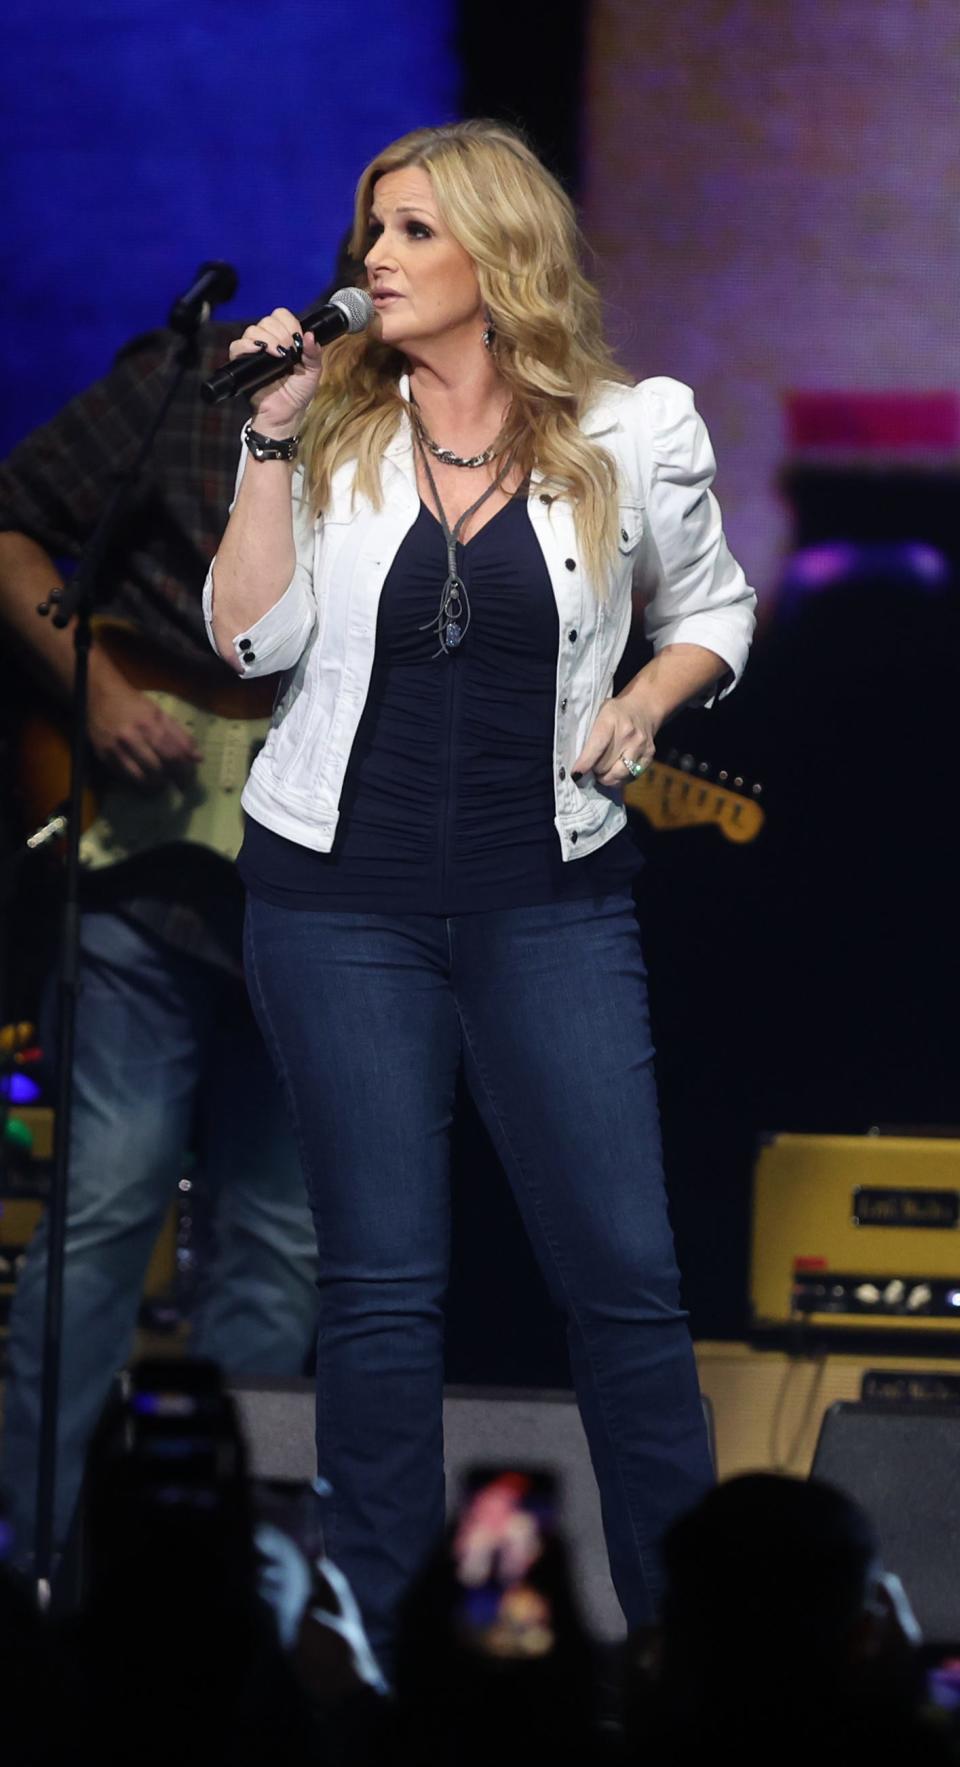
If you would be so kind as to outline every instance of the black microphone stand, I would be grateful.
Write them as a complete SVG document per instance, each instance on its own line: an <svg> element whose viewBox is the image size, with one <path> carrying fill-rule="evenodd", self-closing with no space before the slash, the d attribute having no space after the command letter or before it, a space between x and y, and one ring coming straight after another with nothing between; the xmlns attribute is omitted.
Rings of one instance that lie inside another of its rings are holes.
<svg viewBox="0 0 960 1767"><path fill-rule="evenodd" d="M57 1457L57 1434L63 1318L64 1270L69 1174L75 1040L80 955L79 938L80 841L87 752L88 671L92 614L111 599L112 587L103 580L104 564L120 531L149 452L187 370L199 362L198 330L210 313L205 304L197 309L188 327L181 320L182 340L174 355L170 375L161 400L130 465L120 477L67 585L54 591L36 610L62 629L74 618L75 671L71 707L71 769L61 941L58 965L58 1021L53 1161L48 1209L48 1252L43 1333L41 1411L36 1499L35 1576L37 1599L42 1607L49 1603L55 1550L54 1531Z"/></svg>

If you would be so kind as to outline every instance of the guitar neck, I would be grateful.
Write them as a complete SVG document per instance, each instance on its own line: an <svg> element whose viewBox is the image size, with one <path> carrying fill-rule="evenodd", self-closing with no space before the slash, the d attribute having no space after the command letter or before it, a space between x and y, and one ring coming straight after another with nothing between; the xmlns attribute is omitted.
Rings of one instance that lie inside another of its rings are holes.
<svg viewBox="0 0 960 1767"><path fill-rule="evenodd" d="M655 760L639 779L629 782L624 790L624 800L632 808L639 810L660 831L707 825L716 825L725 838L736 844L744 844L756 838L765 820L764 813L755 795L748 796L741 790L713 782L694 770Z"/></svg>

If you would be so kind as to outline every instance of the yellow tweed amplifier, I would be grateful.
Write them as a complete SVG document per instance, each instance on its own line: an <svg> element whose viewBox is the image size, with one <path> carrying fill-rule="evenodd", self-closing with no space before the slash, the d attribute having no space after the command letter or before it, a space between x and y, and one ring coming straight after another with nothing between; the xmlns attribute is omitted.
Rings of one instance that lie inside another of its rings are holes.
<svg viewBox="0 0 960 1767"><path fill-rule="evenodd" d="M761 1149L754 1171L751 1269L751 1302L755 1324L760 1328L805 1322L815 1327L960 1332L960 1139L873 1134L860 1137L782 1134L771 1137Z"/></svg>

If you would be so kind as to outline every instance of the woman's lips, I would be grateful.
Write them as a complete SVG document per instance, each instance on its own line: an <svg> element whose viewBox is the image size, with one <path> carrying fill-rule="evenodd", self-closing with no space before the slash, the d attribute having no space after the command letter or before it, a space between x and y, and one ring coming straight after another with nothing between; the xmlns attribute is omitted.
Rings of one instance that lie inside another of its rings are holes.
<svg viewBox="0 0 960 1767"><path fill-rule="evenodd" d="M385 290L383 291L377 291L372 294L373 304L386 304L393 300L404 298L396 291Z"/></svg>

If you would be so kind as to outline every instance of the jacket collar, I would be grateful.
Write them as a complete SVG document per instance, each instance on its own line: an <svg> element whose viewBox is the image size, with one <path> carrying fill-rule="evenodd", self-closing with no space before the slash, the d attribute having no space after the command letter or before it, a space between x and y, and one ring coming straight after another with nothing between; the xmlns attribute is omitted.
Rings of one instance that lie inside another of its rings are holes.
<svg viewBox="0 0 960 1767"><path fill-rule="evenodd" d="M395 463L411 480L415 479L413 463L413 433L411 420L407 408L402 414L397 430L384 450L384 459ZM410 407L410 391L409 376L405 374L400 377L398 388L405 407Z"/></svg>

